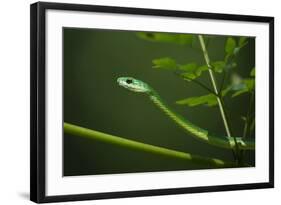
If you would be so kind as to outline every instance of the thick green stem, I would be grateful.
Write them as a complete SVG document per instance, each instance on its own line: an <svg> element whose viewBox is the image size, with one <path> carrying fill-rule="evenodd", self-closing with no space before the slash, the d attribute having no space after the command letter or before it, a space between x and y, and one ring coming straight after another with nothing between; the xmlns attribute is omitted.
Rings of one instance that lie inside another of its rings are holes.
<svg viewBox="0 0 281 205"><path fill-rule="evenodd" d="M224 106L224 104L221 97L220 97L217 86L216 81L212 68L207 50L205 44L204 39L202 35L198 35L199 40L203 53L206 64L208 67L209 74L214 91L217 95L217 100L221 115L221 116L223 120L224 126L228 137L232 137L232 134L230 129L229 122L228 122ZM237 141L235 136L233 136L235 144L236 153L238 154L239 153L239 149Z"/></svg>
<svg viewBox="0 0 281 205"><path fill-rule="evenodd" d="M108 134L93 130L67 123L64 123L64 131L65 133L81 137L92 139L103 142L120 146L132 149L141 151L160 155L175 158L184 160L205 165L208 165L212 167L235 167L235 164L231 162L227 162L220 159L204 157L201 156L174 150L156 146L135 141Z"/></svg>

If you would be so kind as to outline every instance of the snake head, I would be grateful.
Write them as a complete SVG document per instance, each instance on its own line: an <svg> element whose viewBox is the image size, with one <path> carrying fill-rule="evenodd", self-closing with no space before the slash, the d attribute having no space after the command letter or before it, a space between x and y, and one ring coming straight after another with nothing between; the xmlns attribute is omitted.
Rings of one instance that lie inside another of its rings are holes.
<svg viewBox="0 0 281 205"><path fill-rule="evenodd" d="M131 91L135 92L150 93L152 90L149 85L140 80L130 77L119 77L117 80L117 82L120 86L125 88Z"/></svg>

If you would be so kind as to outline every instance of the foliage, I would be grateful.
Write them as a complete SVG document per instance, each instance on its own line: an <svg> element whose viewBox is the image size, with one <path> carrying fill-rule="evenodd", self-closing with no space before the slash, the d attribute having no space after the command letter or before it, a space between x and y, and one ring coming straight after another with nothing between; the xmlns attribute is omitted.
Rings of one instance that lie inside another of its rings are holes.
<svg viewBox="0 0 281 205"><path fill-rule="evenodd" d="M197 106L200 105L205 105L210 106L208 107L214 106L218 104L217 97L215 94L211 93L212 94L203 95L201 96L191 97L176 101L176 104L181 105L187 105L191 107ZM222 90L222 96L225 96L230 90L229 88Z"/></svg>
<svg viewBox="0 0 281 205"><path fill-rule="evenodd" d="M178 76L187 81L191 82L197 80L203 73L209 69L211 69L216 73L226 75L231 75L231 82L227 85L222 85L222 89L220 95L223 97L229 94L234 97L253 92L255 87L255 68L252 69L249 75L249 77L244 79L233 71L237 65L235 58L239 53L242 48L247 45L248 41L246 37L227 37L224 48L225 52L225 56L223 60L216 61L212 62L210 68L205 64L199 66L197 62L179 63L174 59L170 57L164 57L151 60L154 68L162 70L167 70L175 72ZM149 41L156 42L175 43L173 44L193 46L196 39L196 35L186 34L172 34L163 33L139 32L137 35L141 38ZM199 96L195 96L176 101L176 104L181 105L186 105L191 107L200 105L215 106L217 105L217 97L214 93L210 93L205 95Z"/></svg>
<svg viewBox="0 0 281 205"><path fill-rule="evenodd" d="M173 59L168 57L164 57L164 58L155 59L152 61L153 65L153 68L164 69L166 70L181 71L181 76L186 79L191 80L189 79L194 79L201 76L202 72L208 69L208 67L204 65L202 66L198 66L196 62L185 64L179 64Z"/></svg>
<svg viewBox="0 0 281 205"><path fill-rule="evenodd" d="M167 57L162 58L156 59L155 59L152 61L154 65L153 66L154 68L165 69L171 70L175 70L179 67L178 66L175 60L171 58Z"/></svg>
<svg viewBox="0 0 281 205"><path fill-rule="evenodd" d="M255 85L255 81L254 79L246 78L248 79L243 79L239 85L239 89L235 89L235 87L232 88L233 91L235 91L232 95L232 97L236 97L242 94L247 93L251 93L254 89Z"/></svg>
<svg viewBox="0 0 281 205"><path fill-rule="evenodd" d="M244 122L243 137L250 136L254 129L255 125L255 118L252 104L253 102L255 90L255 68L252 68L248 76L244 78L239 75L237 69L237 58L242 48L248 44L248 37L227 37L224 46L224 57L220 60L210 62L206 47L213 37L199 35L185 34L177 34L142 32L137 35L143 39L153 42L164 43L171 43L183 46L189 46L195 50L199 41L201 56L203 54L205 61L205 65L197 62L179 62L171 57L165 57L154 59L152 60L153 68L174 72L178 76L185 81L195 83L209 92L200 96L192 96L175 101L177 105L193 107L198 106L206 106L210 107L215 106L219 106L220 110L227 133L228 136L232 136L229 130L229 124L225 112L224 98L228 96L231 99L244 95L249 95L251 100L249 102L249 108L245 116L239 116ZM243 152L240 152L238 145L235 140L235 149L233 152L238 163L243 163ZM205 71L209 71L209 76L213 87L210 88L202 82L200 80ZM219 87L214 79L219 75L221 80ZM204 38L207 39L206 44Z"/></svg>

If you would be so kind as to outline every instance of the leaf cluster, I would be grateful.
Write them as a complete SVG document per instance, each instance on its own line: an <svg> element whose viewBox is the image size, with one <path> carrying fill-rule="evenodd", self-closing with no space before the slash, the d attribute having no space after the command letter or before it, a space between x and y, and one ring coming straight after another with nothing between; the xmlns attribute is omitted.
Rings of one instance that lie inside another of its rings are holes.
<svg viewBox="0 0 281 205"><path fill-rule="evenodd" d="M247 45L248 41L247 37L227 37L224 48L225 55L223 60L211 62L210 66L205 65L200 65L196 62L179 63L174 59L170 57L165 57L154 59L152 60L153 68L164 70L173 71L184 80L190 82L195 82L208 90L208 94L199 96L195 96L186 98L176 101L176 104L181 105L186 105L191 107L200 105L213 106L217 106L217 95L198 80L205 71L212 70L219 75L223 75L223 79L227 76L231 76L229 83L225 85L224 79L223 81L218 95L222 97L229 95L232 97L236 97L244 94L253 92L255 87L255 68L253 68L247 78L243 78L234 72L237 65L236 58L242 48ZM193 46L197 36L192 34L171 34L165 33L143 32L138 32L137 36L141 38L152 42L169 43L184 46Z"/></svg>

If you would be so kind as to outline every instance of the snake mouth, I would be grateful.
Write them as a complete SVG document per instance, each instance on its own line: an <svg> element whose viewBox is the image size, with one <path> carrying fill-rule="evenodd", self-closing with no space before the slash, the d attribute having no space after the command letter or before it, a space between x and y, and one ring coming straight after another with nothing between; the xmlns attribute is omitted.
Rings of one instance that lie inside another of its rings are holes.
<svg viewBox="0 0 281 205"><path fill-rule="evenodd" d="M131 78L121 77L117 79L117 81L118 85L125 88L129 90L130 90L134 91L133 90L132 86L133 87L131 84L127 83L128 79L131 81L133 80Z"/></svg>
<svg viewBox="0 0 281 205"><path fill-rule="evenodd" d="M117 81L118 85L121 85L121 78L118 78Z"/></svg>
<svg viewBox="0 0 281 205"><path fill-rule="evenodd" d="M121 77L117 79L117 83L121 86L127 88L129 87L127 81L126 83L126 79L127 79L129 78Z"/></svg>

